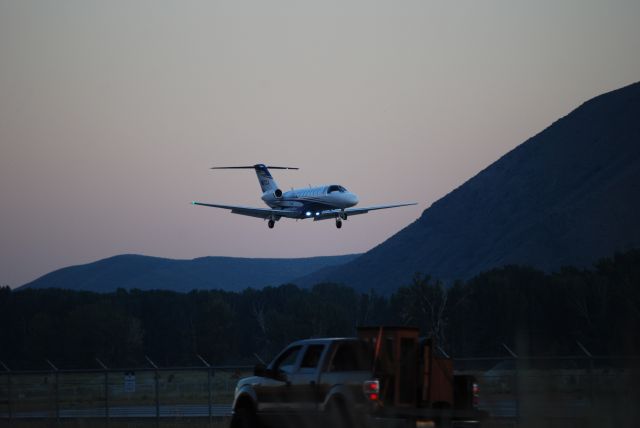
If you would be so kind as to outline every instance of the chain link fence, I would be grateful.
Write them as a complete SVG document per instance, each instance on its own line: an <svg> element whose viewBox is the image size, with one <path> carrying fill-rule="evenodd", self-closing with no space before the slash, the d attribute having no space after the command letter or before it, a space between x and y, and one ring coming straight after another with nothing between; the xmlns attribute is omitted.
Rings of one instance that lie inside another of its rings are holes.
<svg viewBox="0 0 640 428"><path fill-rule="evenodd" d="M456 373L474 375L480 387L479 407L489 412L491 416L489 425L521 427L610 427L615 428L640 426L640 357L557 357L519 358L513 354L512 358L468 358L455 360Z"/></svg>
<svg viewBox="0 0 640 428"><path fill-rule="evenodd" d="M51 369L42 371L0 371L0 426L19 427L67 426L72 427L151 427L180 426L216 428L228 425L236 380L252 374L252 367L246 366L157 368L151 361L152 367L130 369L58 370L51 363ZM561 358L513 358L473 358L455 359L456 373L474 375L480 387L479 407L489 412L490 418L484 426L525 427L640 427L640 358L565 357Z"/></svg>
<svg viewBox="0 0 640 428"><path fill-rule="evenodd" d="M28 427L45 426L78 425L72 421L87 420L87 426L145 426L176 425L174 421L188 422L189 426L218 427L230 414L236 380L252 374L252 367L244 366L222 367L193 367L84 370L8 371L0 374L0 425Z"/></svg>

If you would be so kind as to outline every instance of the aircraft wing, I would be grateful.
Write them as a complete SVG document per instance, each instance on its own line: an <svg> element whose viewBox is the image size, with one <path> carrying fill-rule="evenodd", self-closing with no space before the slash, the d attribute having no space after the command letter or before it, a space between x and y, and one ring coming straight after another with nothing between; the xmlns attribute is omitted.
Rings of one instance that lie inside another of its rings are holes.
<svg viewBox="0 0 640 428"><path fill-rule="evenodd" d="M344 214L348 217L354 215L364 214L370 211L393 208L413 205L417 205L417 203L401 203L403 204L382 205L357 208L348 208L343 210L339 209L327 210L321 212L319 216L314 216L314 221L320 220L331 219L335 218L341 214Z"/></svg>
<svg viewBox="0 0 640 428"><path fill-rule="evenodd" d="M273 217L295 217L298 212L291 210L282 210L266 208L259 208L240 206L236 206L216 204L209 204L194 201L191 205L196 205L219 208L231 210L231 213L254 217L265 219L269 219Z"/></svg>

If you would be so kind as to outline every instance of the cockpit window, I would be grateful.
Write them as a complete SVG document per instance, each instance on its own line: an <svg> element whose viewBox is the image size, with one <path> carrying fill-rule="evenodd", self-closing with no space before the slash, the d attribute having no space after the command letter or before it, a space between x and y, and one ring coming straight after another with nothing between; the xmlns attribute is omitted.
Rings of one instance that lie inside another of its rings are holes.
<svg viewBox="0 0 640 428"><path fill-rule="evenodd" d="M338 185L330 185L328 188L327 193L338 192L342 193L347 192L347 189L342 186Z"/></svg>

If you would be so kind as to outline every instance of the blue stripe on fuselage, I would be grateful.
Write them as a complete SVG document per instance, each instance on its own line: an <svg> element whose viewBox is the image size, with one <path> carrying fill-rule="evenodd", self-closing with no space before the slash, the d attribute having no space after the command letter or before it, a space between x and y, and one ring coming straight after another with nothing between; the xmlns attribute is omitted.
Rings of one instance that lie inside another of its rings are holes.
<svg viewBox="0 0 640 428"><path fill-rule="evenodd" d="M297 218L308 218L312 217L317 212L328 210L339 209L340 207L334 205L330 205L325 203L321 203L301 201L300 199L292 199L288 200L282 200L278 201L272 205L270 203L271 208L283 209L287 209L291 208L291 211L297 212ZM281 203L286 201L293 202L302 202L303 206L294 208L290 207L282 206ZM305 214L310 211L312 214L310 217Z"/></svg>

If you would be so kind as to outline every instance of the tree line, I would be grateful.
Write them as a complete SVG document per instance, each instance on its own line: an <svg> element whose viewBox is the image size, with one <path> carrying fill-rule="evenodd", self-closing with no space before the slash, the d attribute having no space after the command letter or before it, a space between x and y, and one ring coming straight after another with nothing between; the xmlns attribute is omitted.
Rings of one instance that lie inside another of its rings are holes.
<svg viewBox="0 0 640 428"><path fill-rule="evenodd" d="M197 354L214 364L254 364L258 357L268 360L285 345L296 339L329 336L353 336L359 325L417 325L423 334L433 337L448 354L459 357L504 355L503 342L520 355L577 355L577 341L597 355L640 355L640 254L640 250L632 250L597 262L592 269L564 268L553 274L522 266L507 266L482 273L468 280L447 285L427 275L415 274L412 281L389 296L357 291L345 285L325 283L306 289L291 284L232 292L216 290L188 292L120 290L107 294L56 289L14 291L7 287L0 287L0 359L13 369L44 368L44 358L49 359L61 368L96 367L95 357L114 367L143 367L146 355L161 366L198 365Z"/></svg>

